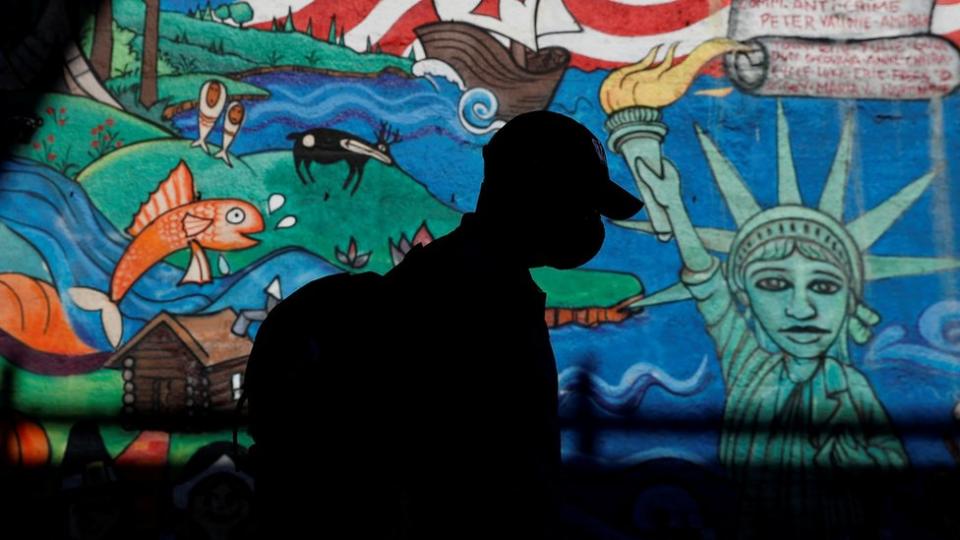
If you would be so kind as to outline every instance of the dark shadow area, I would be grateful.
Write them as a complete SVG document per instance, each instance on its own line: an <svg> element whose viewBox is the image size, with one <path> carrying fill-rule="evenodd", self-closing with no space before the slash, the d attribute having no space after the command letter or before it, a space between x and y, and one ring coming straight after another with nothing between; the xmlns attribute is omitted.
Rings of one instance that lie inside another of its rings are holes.
<svg viewBox="0 0 960 540"><path fill-rule="evenodd" d="M3 124L0 155L6 155L13 144L27 144L36 130L40 128L45 120L34 113L36 102L45 91L70 92L64 77L67 60L76 49L82 27L101 5L100 0L17 0L5 4L3 15L0 19L0 91L4 96L0 110L0 120Z"/></svg>

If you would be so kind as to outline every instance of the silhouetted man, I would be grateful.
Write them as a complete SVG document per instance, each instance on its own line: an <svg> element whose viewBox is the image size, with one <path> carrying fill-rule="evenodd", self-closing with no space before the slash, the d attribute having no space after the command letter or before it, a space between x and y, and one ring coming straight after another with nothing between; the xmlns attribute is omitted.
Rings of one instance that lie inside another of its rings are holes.
<svg viewBox="0 0 960 540"><path fill-rule="evenodd" d="M586 128L568 117L544 111L519 115L504 126L484 148L485 171L476 212L465 214L458 229L426 246L414 246L398 266L381 278L368 274L339 279L349 285L350 297L331 300L341 320L353 318L357 331L325 336L321 343L307 338L311 316L325 300L312 282L275 308L258 334L253 357L266 351L263 340L284 341L284 359L315 355L318 362L338 363L338 373L318 372L330 380L315 382L316 393L288 406L302 418L316 418L317 437L340 448L326 486L337 484L336 493L324 492L338 498L337 520L357 508L366 508L368 516L350 520L365 529L352 537L445 538L548 538L556 535L554 486L560 455L557 415L557 373L544 315L546 297L530 276L530 267L575 268L593 258L605 239L601 215L623 220L637 212L643 204L609 179L602 145ZM321 416L311 416L305 409L329 392L346 396ZM274 451L272 460L282 459L283 451ZM291 468L286 476L302 478ZM303 375L290 375L291 385Z"/></svg>
<svg viewBox="0 0 960 540"><path fill-rule="evenodd" d="M539 538L549 536L553 525L553 484L560 456L557 417L557 373L544 315L546 297L531 278L529 268L545 266L566 269L583 265L598 252L605 236L600 214L622 220L636 213L643 204L609 179L602 145L586 128L568 117L546 111L519 115L504 126L484 148L484 179L475 213L465 214L458 229L426 246L414 248L386 278L387 286L395 296L391 305L406 345L399 350L414 392L404 394L402 423L411 426L404 456L412 538L431 537Z"/></svg>

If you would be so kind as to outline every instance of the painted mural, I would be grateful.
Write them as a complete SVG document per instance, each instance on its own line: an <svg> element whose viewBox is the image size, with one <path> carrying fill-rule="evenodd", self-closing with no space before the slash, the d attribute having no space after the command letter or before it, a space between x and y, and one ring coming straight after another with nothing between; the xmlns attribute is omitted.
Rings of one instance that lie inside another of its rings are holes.
<svg viewBox="0 0 960 540"><path fill-rule="evenodd" d="M234 538L249 526L254 482L245 453L252 441L242 428L232 443L247 358L260 323L278 302L313 279L343 272L387 272L413 247L449 233L476 204L482 173L481 148L507 120L526 110L548 109L575 117L609 145L611 176L647 203L633 220L607 223L607 240L600 254L579 270L536 269L558 364L564 460L571 473L568 514L583 538L717 538L757 536L753 523L824 538L837 527L868 524L880 536L940 537L960 526L947 510L960 466L960 252L956 237L960 174L960 3L953 0L100 0L50 0L8 9L20 25L2 44L4 156L0 162L0 440L4 505L39 516L45 504L56 512L51 532L68 538L157 537ZM903 480L875 512L860 492L824 488L851 471L882 471ZM53 471L54 481L30 481L38 471ZM292 453L307 452L291 433Z"/></svg>

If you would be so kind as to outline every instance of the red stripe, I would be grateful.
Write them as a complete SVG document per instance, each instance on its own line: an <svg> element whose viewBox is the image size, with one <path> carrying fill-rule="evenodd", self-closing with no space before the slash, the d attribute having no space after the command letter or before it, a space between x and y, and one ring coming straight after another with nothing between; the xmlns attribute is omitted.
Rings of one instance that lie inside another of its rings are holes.
<svg viewBox="0 0 960 540"><path fill-rule="evenodd" d="M703 0L677 0L673 2L648 6L630 6L606 0L566 0L565 5L576 20L580 23L607 34L623 36L632 36L658 34L678 30L696 23L729 4L731 0L720 0L716 3Z"/></svg>
<svg viewBox="0 0 960 540"><path fill-rule="evenodd" d="M960 47L960 30L957 30L943 35L941 36L952 42L957 46Z"/></svg>
<svg viewBox="0 0 960 540"><path fill-rule="evenodd" d="M381 38L378 43L384 52L400 55L416 38L413 29L427 23L438 21L438 17L430 0L422 0L401 16L397 21Z"/></svg>

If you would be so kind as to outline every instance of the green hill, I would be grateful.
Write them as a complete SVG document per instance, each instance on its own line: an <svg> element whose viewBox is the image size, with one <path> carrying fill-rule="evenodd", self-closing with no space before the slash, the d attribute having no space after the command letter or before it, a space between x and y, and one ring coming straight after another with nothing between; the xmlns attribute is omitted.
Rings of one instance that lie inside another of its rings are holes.
<svg viewBox="0 0 960 540"><path fill-rule="evenodd" d="M159 53L174 63L186 68L180 74L192 72L187 66L197 66L197 70L225 74L256 67L296 66L355 73L376 73L388 68L409 72L412 64L411 60L387 54L358 53L347 47L332 44L299 32L274 32L250 28L239 28L216 22L199 20L177 12L161 12L159 26ZM118 25L134 32L139 36L143 35L144 6L140 1L113 2L114 17ZM136 42L133 47L143 46Z"/></svg>
<svg viewBox="0 0 960 540"><path fill-rule="evenodd" d="M10 94L4 96L7 106L15 110L30 110L44 122L27 144L15 145L9 149L15 155L39 161L59 171L67 176L74 177L82 169L100 157L128 145L147 140L153 140L173 137L171 133L135 116L88 98L56 93L43 94L38 100L35 94Z"/></svg>

